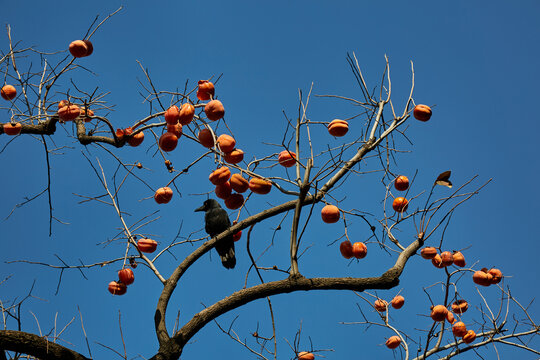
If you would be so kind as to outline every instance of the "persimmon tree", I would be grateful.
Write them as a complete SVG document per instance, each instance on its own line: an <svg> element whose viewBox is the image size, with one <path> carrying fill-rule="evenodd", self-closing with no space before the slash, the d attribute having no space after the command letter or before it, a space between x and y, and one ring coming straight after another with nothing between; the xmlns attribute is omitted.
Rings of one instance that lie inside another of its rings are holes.
<svg viewBox="0 0 540 360"><path fill-rule="evenodd" d="M85 37L53 53L22 46L7 27L8 42L0 57L0 69L3 75L1 138L5 148L13 141L39 141L43 147L48 170L45 189L14 206L14 211L22 211L27 203L46 197L49 205L49 233L55 232L55 193L63 190L53 188L54 168L50 165L52 148L59 137L72 137L88 165L76 171L87 171L101 188L100 194L75 194L85 203L99 203L108 214L117 218L120 230L108 243L122 244L122 250L105 248L99 261L81 264L49 263L36 259L8 259L34 266L53 268L60 272L122 268L109 285L109 292L130 303L129 290L141 271L152 272L162 291L150 294L156 302L154 319L140 318L140 327L154 326L158 346L149 346L145 355L154 359L177 359L202 328L215 325L216 333L229 337L255 359L290 358L310 359L326 354L317 344L300 347L301 330L289 343L291 349L281 346L274 315L281 310L271 304L273 295L324 290L355 292L362 321L350 321L343 324L386 328L386 336L379 341L388 347L389 356L406 359L449 358L498 346L510 346L527 353L539 354L533 341L540 329L526 307L512 296L503 272L496 268L486 268L466 258L467 250L455 251L444 235L454 213L488 184L474 176L461 184L452 184L451 171L408 174L400 174L399 155L408 145L409 124L419 120L429 126L432 108L414 101L414 69L411 62L410 92L396 101L387 57L379 84L368 84L354 53L346 58L361 94L358 99L348 95L314 95L313 86L306 92L300 91L297 112L283 117L283 136L279 139L260 138L271 150L242 148L242 138L236 138L233 130L243 125L235 119L227 119L227 104L219 90L220 76L196 82L186 81L182 91L159 88L141 63L145 80L140 86L150 113L129 124L119 122L102 90L87 88L85 84L66 81L71 74L91 67L92 37L114 13L91 26ZM173 304L170 300L196 263L210 261L204 255L230 236L235 238L237 250L244 245L250 261L233 269L245 278L244 287L230 288L229 294L171 327L171 317L182 309L182 298ZM227 208L234 225L211 239L202 232L202 217L194 213L191 221L183 223L175 240L169 243L155 241L145 228L161 220L152 211L134 220L128 214L137 209L124 208L125 190L132 183L144 184L147 192L140 197L154 199L160 209L181 205L188 198L220 198L221 207ZM31 296L20 298L1 292L3 328L0 332L0 359L30 358L55 359L91 359L91 351L58 344L61 334L40 335L27 331L19 313ZM301 266L311 250L305 240L314 224L336 223L337 237L324 244L331 252L340 253L351 269L366 257L392 257L392 265L373 269L377 276L363 277L353 271L332 278L323 270L310 268L308 277ZM242 311L243 307L261 298L267 304L270 315L257 320L271 324L263 331L239 328L218 322L223 314ZM425 315L432 317L427 328L394 322L391 315L405 305L408 291L426 292ZM424 257L425 267L440 268L440 284L423 283L420 276L417 289L396 289L409 261ZM380 202L363 208L348 200L346 195L358 191L354 182L370 175L380 179ZM341 101L349 104L354 114L345 119L313 120L308 111L312 101ZM179 196L192 169L205 168L211 177L194 179L206 189L204 194ZM146 159L134 163L121 147L146 147ZM462 296L462 289L476 286L483 302L475 304ZM487 285L500 291L496 306L481 294ZM422 190L414 186L418 177L429 177L432 187ZM183 153L179 150L186 141L197 145L198 153ZM168 182L156 184L155 175L158 170L168 173ZM351 241L351 227L362 231L364 241ZM30 58L40 65L39 70L24 70ZM275 231L266 230L266 236L251 236L259 228L268 229L272 223ZM277 242L289 244L286 252L272 250ZM261 255L252 250L255 242L264 242ZM272 257L260 257L268 251Z"/></svg>

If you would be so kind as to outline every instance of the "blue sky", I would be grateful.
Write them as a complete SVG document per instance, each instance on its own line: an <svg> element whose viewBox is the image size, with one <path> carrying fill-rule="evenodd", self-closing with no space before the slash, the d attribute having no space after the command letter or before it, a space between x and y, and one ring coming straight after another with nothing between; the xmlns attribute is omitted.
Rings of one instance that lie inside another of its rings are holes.
<svg viewBox="0 0 540 360"><path fill-rule="evenodd" d="M10 24L13 38L24 47L33 46L45 52L65 50L71 41L83 37L97 13L102 17L123 5L125 9L104 24L92 38L95 53L79 62L96 74L80 71L69 74L74 83L91 91L98 86L115 110L107 115L116 127L126 127L149 114L149 106L142 103L140 81L145 80L136 59L148 69L159 90L181 90L188 79L191 88L197 80L222 75L215 92L226 107L228 125L248 157L277 152L269 143L280 143L285 126L284 112L294 119L298 106L298 88L306 94L313 81L313 94L335 94L357 98L362 96L345 59L354 51L371 87L378 86L386 55L390 58L394 105L402 109L410 87L410 61L415 62L415 102L432 105L434 116L427 124L410 119L407 134L412 145L400 137L399 148L411 152L399 154L394 170L410 176L419 171L411 192L417 194L428 188L437 174L451 168L456 186L478 174L477 186L492 178L491 183L455 213L446 234L445 246L448 250L468 248L464 255L475 268L497 266L503 271L514 296L526 304L539 295L536 285L538 246L535 237L540 197L536 188L540 170L535 154L538 149L537 99L539 15L540 5L536 1L506 2L365 2L344 1L324 2L173 2L76 2L2 2L1 25ZM0 280L11 274L11 279L0 286L1 300L24 296L35 279L34 296L23 309L25 331L40 332L30 311L35 314L44 333L53 327L56 311L59 324L65 324L81 310L95 359L113 356L95 342L120 349L117 312L122 312L122 324L129 356L150 357L157 348L152 318L161 284L145 268L137 267L135 283L122 298L110 296L105 285L116 276L117 265L85 270L86 281L77 270L63 272L59 294L55 295L60 272L42 267L4 261L22 259L58 264L56 254L69 264L98 262L123 255L124 244L98 245L114 237L120 224L111 208L95 203L79 204L78 194L90 196L102 194L99 182L81 153L84 147L66 136L73 130L65 125L48 142L59 153L51 158L54 215L70 225L53 224L53 237L48 237L48 203L45 196L18 210L1 224L4 246L0 259ZM320 349L335 349L320 354L332 359L361 355L387 357L391 351L380 345L391 334L386 330L338 324L362 320L356 304L363 301L352 293L322 292L275 296L272 300L277 313L280 359L294 357L285 340L292 342L296 331L302 325L301 347ZM166 245L174 238L181 224L183 236L202 228L202 215L193 211L212 189L205 179L213 164L210 158L179 181L181 196L161 208L147 198L153 194L138 181L129 181L121 194L122 207L131 214L130 223L159 209L159 218L144 230ZM238 268L225 272L214 255L204 257L183 279L168 311L172 326L176 309L181 308L180 320L242 287L249 264L244 238L237 246ZM314 245L300 262L307 276L371 276L381 274L394 260L372 243L366 260L349 264L340 257L336 244L328 246L344 232L341 224L325 225L315 215L303 245ZM33 138L21 135L2 153L4 197L0 209L2 219L25 197L40 192L47 182L43 146ZM393 324L419 339L415 329L429 329L428 300L421 288L442 280L441 272L417 256L410 260L399 287L379 294L388 299L401 290L407 300L405 307L392 315ZM347 207L364 210L381 217L384 189L377 174L354 178L336 194ZM215 325L208 325L185 350L182 358L217 356L249 358L250 354L218 331ZM155 189L172 178L146 141L141 147L114 150L126 163L143 162L143 178ZM268 309L262 300L218 319L225 326L238 314L236 324L241 338L250 338L258 323L268 331ZM358 110L342 101L313 97L308 112L313 122L353 116ZM179 170L200 154L200 146L183 140L169 158ZM270 255L265 256L266 264L286 264L290 215ZM258 225L252 234L258 252L267 246L278 219ZM98 147L84 149L93 161L99 157L109 177L115 169L115 160ZM65 335L76 349L87 354L77 317ZM189 250L187 246L160 260L159 267L167 275ZM272 198L254 198L251 213L262 210L267 202L276 203L287 198L274 192ZM336 145L342 140L327 137L324 130L314 132L317 146ZM355 222L348 231L360 241L369 238L363 223ZM481 299L469 280L463 280L463 292L479 305ZM490 287L482 292L496 305L498 293ZM0 43L4 53L9 45L3 30ZM412 224L401 233L412 239L414 228ZM63 92L70 86L67 77L56 91ZM472 313L466 320L473 330L476 326ZM441 291L430 290L435 299L441 300ZM500 347L503 359L513 350ZM0 122L5 122L9 113L1 110ZM538 319L538 308L533 304L531 314ZM524 351L519 358L535 358ZM8 142L2 135L0 147Z"/></svg>

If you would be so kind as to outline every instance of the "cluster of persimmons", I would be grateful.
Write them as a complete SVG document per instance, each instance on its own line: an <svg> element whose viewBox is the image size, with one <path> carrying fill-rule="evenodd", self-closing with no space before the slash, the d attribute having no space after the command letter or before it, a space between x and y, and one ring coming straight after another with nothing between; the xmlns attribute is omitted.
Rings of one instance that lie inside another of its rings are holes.
<svg viewBox="0 0 540 360"><path fill-rule="evenodd" d="M467 301L463 299L459 299L452 303L450 312L444 305L436 305L431 307L431 312L430 316L434 322L448 321L452 326L452 333L457 338L462 338L463 342L468 344L472 342L476 339L476 334L474 330L468 329L463 321L456 321L455 315L461 317L467 310L469 305ZM452 253L448 251L443 252L439 255L436 248L432 247L426 247L421 250L421 256L425 259L430 259L435 267L440 268L444 268L453 264L459 267L464 267L466 263L463 255L460 251ZM502 274L500 270L496 269L484 269L481 271L477 271L473 277L473 281L478 284L486 286L500 282L502 278ZM400 345L402 340L400 336L395 335L387 339L386 346L391 349L395 349ZM377 299L372 306L379 312L384 313L388 308L388 302L381 299ZM405 300L403 296L398 295L389 303L393 308L398 309L402 307ZM482 273L487 275L478 276L477 273Z"/></svg>
<svg viewBox="0 0 540 360"><path fill-rule="evenodd" d="M460 316L468 310L468 304L466 300L461 299L454 302L451 306L452 312L447 309L444 305L436 305L431 307L431 318L435 321L448 321L452 326L452 332L455 337L461 337L465 343L472 343L476 338L476 333L472 330L467 330L466 326L464 322L455 320L454 314ZM431 260L433 265L437 268L441 269L453 265L460 267L466 267L466 262L464 256L460 251L451 252L449 251L444 251L439 254L435 247L426 247L421 250L421 257L425 259ZM502 279L502 272L498 269L493 268L489 270L485 269L475 272L473 276L473 282L480 285L487 286L499 283Z"/></svg>

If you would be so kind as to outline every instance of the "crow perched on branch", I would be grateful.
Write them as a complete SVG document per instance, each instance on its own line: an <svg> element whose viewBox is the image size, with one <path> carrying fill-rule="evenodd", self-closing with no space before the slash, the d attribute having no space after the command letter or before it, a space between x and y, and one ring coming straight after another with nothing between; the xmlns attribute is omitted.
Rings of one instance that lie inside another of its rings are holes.
<svg viewBox="0 0 540 360"><path fill-rule="evenodd" d="M227 229L232 225L226 211L220 207L219 203L214 199L207 199L201 207L197 208L195 211L205 211L205 231L212 237L214 237ZM236 263L233 234L232 234L216 243L215 247L221 259L223 266L228 269L234 268Z"/></svg>

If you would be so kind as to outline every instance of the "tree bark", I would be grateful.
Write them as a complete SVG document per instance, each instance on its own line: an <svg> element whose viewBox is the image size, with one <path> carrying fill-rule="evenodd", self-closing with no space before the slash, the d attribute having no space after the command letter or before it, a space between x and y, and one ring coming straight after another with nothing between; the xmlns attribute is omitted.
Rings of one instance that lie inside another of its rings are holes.
<svg viewBox="0 0 540 360"><path fill-rule="evenodd" d="M84 356L70 349L49 341L44 337L33 334L20 331L0 330L0 351L12 351L32 356L44 360L91 360Z"/></svg>

